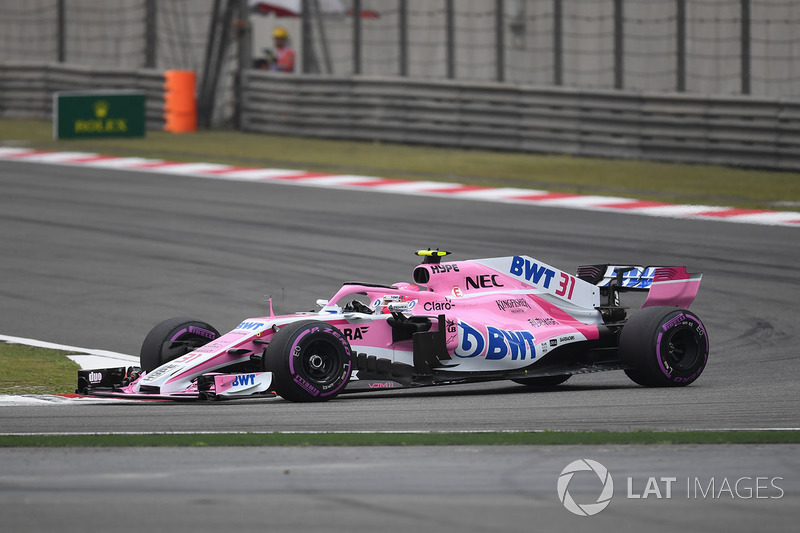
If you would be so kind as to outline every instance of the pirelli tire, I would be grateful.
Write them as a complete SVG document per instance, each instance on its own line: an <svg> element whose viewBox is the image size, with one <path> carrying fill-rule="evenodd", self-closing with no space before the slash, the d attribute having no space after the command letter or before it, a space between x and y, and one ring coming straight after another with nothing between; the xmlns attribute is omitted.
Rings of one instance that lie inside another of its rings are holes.
<svg viewBox="0 0 800 533"><path fill-rule="evenodd" d="M351 347L341 331L327 323L314 320L304 320L284 325L272 338L264 354L263 360L264 370L273 372L273 388L284 399L295 402L321 402L333 399L343 390L349 381L353 367Z"/></svg>
<svg viewBox="0 0 800 533"><path fill-rule="evenodd" d="M164 321L155 326L149 333L143 342L140 353L140 366L145 371L150 372L156 368L210 342L220 336L219 332L212 326L205 322L191 318L183 317L175 317Z"/></svg>
<svg viewBox="0 0 800 533"><path fill-rule="evenodd" d="M647 307L632 315L621 331L619 342L620 356L622 363L629 366L625 371L629 378L638 384L649 387L668 387L685 386L695 381L701 374L707 363L709 348L707 332L701 320L692 311L671 307Z"/></svg>

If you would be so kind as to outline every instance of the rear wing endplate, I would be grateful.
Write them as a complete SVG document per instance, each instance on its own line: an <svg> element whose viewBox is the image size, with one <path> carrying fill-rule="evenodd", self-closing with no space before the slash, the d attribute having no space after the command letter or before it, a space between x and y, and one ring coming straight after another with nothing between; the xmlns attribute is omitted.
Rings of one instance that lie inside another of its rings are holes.
<svg viewBox="0 0 800 533"><path fill-rule="evenodd" d="M685 267L671 267L626 265L584 265L579 267L577 273L578 277L599 287L607 287L608 305L614 305L617 300L617 293L631 291L648 291L647 299L641 307L660 306L672 306L686 308L692 303L697 294L702 277L702 273L689 273Z"/></svg>

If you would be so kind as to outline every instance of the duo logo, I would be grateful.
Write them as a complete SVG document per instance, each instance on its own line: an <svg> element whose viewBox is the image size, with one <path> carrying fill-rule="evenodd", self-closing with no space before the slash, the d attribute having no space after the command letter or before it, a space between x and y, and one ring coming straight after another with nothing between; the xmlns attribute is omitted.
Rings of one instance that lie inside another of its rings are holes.
<svg viewBox="0 0 800 533"><path fill-rule="evenodd" d="M237 375L231 385L232 387L243 386L251 386L255 385L255 374L244 374L240 375Z"/></svg>
<svg viewBox="0 0 800 533"><path fill-rule="evenodd" d="M465 322L459 321L458 326L458 344L454 352L457 357L470 358L484 355L486 360L499 360L509 356L511 360L518 360L532 359L536 357L534 336L531 332L522 330L505 330L490 326L486 326L486 334Z"/></svg>

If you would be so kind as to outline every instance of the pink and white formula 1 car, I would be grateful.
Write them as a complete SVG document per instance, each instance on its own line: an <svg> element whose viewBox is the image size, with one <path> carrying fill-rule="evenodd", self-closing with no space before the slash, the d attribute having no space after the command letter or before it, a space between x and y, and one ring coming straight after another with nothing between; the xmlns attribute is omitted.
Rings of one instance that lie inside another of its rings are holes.
<svg viewBox="0 0 800 533"><path fill-rule="evenodd" d="M162 322L147 335L141 350L141 367L79 371L78 393L138 398L196 399L265 396L275 392L287 400L305 402L330 400L343 392L499 380L510 380L530 386L555 386L574 374L621 369L637 384L654 387L688 385L699 377L707 362L709 346L705 327L695 314L687 310L698 290L702 274L689 274L685 267L658 267L595 265L579 267L577 277L528 256L520 256L441 262L449 252L422 249L423 262L412 271L413 282L388 285L348 282L329 300L318 300L319 312L249 318L224 335L205 322L179 317ZM620 292L642 291L647 293L641 309L630 314L620 303Z"/></svg>

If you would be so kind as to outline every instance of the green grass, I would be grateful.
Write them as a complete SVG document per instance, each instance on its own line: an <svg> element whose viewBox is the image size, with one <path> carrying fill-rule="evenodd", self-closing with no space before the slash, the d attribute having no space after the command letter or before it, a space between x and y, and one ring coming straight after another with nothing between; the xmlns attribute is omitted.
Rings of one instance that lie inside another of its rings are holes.
<svg viewBox="0 0 800 533"><path fill-rule="evenodd" d="M260 135L218 130L179 135L155 131L140 139L52 140L51 123L44 121L7 119L0 121L0 144L24 146L40 149L96 152L109 155L138 156L179 161L206 161L246 166L292 168L338 173L353 173L404 179L429 179L487 186L502 186L541 189L559 192L620 196L671 203L716 205L777 210L800 210L800 173L757 170L708 165L691 165L622 160L422 147L395 144L298 138Z"/></svg>
<svg viewBox="0 0 800 533"><path fill-rule="evenodd" d="M634 431L630 432L590 431L562 432L547 431L541 432L436 433L269 433L157 434L26 435L0 435L0 447L116 447L161 446L201 447L210 446L440 446L463 445L475 446L518 445L619 445L710 444L775 444L800 443L800 431L684 431L674 432Z"/></svg>
<svg viewBox="0 0 800 533"><path fill-rule="evenodd" d="M78 365L67 358L65 352L11 344L0 343L0 394L65 394L74 393L76 386Z"/></svg>
<svg viewBox="0 0 800 533"><path fill-rule="evenodd" d="M595 431L562 432L558 431L528 432L422 433L249 433L121 434L31 435L0 435L0 447L125 447L148 446L393 446L492 445L564 445L573 444L596 445L625 444L647 445L666 444L745 444L800 443L800 431L633 431L629 432ZM75 392L78 365L69 360L62 351L0 343L0 394L67 394Z"/></svg>

